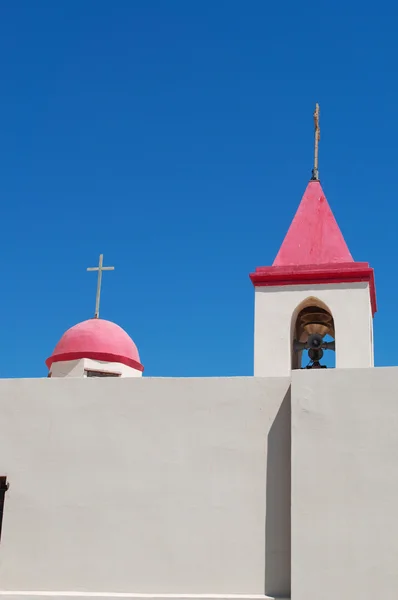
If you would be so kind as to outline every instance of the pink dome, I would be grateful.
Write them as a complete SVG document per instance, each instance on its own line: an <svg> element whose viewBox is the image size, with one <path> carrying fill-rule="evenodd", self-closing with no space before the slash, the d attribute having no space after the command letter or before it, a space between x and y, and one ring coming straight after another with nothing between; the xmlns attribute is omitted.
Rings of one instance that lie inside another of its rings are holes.
<svg viewBox="0 0 398 600"><path fill-rule="evenodd" d="M101 361L121 363L140 371L145 370L141 364L137 347L128 334L118 325L110 321L93 318L77 324L65 332L56 346L51 357L46 360L46 364L49 369L54 362L74 360L85 358Z"/></svg>

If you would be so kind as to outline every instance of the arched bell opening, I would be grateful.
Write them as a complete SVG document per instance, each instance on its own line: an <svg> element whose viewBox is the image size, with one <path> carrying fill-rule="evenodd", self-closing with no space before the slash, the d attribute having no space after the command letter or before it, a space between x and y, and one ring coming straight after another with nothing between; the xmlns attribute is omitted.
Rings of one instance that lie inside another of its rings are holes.
<svg viewBox="0 0 398 600"><path fill-rule="evenodd" d="M309 297L295 309L292 319L291 334L291 341L292 369L298 369L305 368L307 369L333 367L335 364L334 356L335 346L335 329L334 320L331 311L325 304L315 297Z"/></svg>

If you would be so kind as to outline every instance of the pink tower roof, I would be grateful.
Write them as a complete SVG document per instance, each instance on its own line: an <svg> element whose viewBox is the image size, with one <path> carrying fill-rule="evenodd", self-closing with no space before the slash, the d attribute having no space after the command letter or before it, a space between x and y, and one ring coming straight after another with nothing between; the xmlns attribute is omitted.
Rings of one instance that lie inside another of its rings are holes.
<svg viewBox="0 0 398 600"><path fill-rule="evenodd" d="M376 311L376 298L374 278L374 273L367 263L354 262L322 189L320 182L316 180L309 182L303 196L300 204L277 255L271 267L258 267L250 276L254 286L310 285L315 284L356 282L369 282L373 315Z"/></svg>
<svg viewBox="0 0 398 600"><path fill-rule="evenodd" d="M353 262L353 259L325 196L319 181L310 181L305 191L300 204L272 266L305 265L315 265Z"/></svg>
<svg viewBox="0 0 398 600"><path fill-rule="evenodd" d="M143 371L144 369L141 363L137 347L131 338L121 327L114 323L106 320L98 319L89 319L72 327L65 332L56 346L51 356L46 360L46 364L49 369L54 362L74 360L85 358L109 362L116 362L124 364L138 370Z"/></svg>

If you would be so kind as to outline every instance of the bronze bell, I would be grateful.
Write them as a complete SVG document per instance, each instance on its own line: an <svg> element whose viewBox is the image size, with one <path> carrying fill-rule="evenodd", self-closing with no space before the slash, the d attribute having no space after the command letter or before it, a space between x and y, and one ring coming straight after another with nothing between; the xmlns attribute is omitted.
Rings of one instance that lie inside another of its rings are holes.
<svg viewBox="0 0 398 600"><path fill-rule="evenodd" d="M335 336L333 316L325 309L315 306L310 306L301 310L296 321L296 339L302 341L306 341L309 335L316 333L323 337L328 334L334 339Z"/></svg>

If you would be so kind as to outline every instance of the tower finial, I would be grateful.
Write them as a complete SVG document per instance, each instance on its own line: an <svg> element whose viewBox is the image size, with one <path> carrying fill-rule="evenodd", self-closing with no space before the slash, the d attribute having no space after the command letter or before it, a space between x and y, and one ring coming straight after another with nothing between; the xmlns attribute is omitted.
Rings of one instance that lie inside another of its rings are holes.
<svg viewBox="0 0 398 600"><path fill-rule="evenodd" d="M102 271L114 270L114 267L103 267L103 254L101 254L99 258L99 263L98 267L88 268L87 267L87 271L98 271L97 285L96 302L95 313L94 318L98 319L99 317L100 298L101 290L102 275Z"/></svg>
<svg viewBox="0 0 398 600"><path fill-rule="evenodd" d="M314 132L315 136L314 147L314 167L312 171L312 176L311 180L319 181L318 159L318 155L320 136L320 129L319 122L320 112L320 108L317 102L313 116L314 120Z"/></svg>

